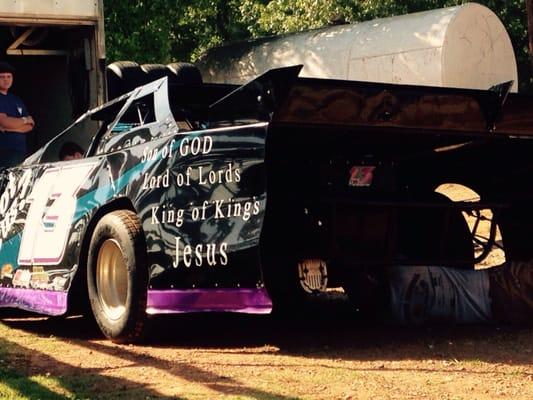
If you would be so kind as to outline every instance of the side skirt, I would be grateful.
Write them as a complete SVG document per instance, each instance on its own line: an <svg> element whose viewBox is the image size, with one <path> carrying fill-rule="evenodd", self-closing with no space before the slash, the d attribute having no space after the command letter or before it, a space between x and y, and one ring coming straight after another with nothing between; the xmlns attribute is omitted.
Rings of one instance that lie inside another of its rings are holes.
<svg viewBox="0 0 533 400"><path fill-rule="evenodd" d="M272 302L265 288L244 288L242 289L200 289L178 290L148 290L147 311L148 314L180 313L213 311L214 312L234 312L256 314L269 314L272 310Z"/></svg>
<svg viewBox="0 0 533 400"><path fill-rule="evenodd" d="M17 288L12 288L0 287L0 307L11 307L40 313L53 316L62 315L67 311L67 292L52 291Z"/></svg>

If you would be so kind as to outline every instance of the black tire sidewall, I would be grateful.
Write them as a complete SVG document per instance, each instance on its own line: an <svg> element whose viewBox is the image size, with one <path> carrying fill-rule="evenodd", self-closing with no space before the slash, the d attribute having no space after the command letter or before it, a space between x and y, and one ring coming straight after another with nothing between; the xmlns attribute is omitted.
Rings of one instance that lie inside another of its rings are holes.
<svg viewBox="0 0 533 400"><path fill-rule="evenodd" d="M139 86L147 83L147 78L144 72L137 63L130 61L118 61L111 64L106 67L106 77L107 83L108 99L113 99L134 89Z"/></svg>
<svg viewBox="0 0 533 400"><path fill-rule="evenodd" d="M144 64L140 66L146 77L146 81L151 82L164 77L171 77L173 76L171 72L165 65L161 64Z"/></svg>
<svg viewBox="0 0 533 400"><path fill-rule="evenodd" d="M147 276L144 250L131 234L119 215L115 213L110 213L103 217L98 223L92 235L91 242L89 247L87 267L87 284L89 298L95 319L105 336L117 342L130 341L139 336L139 321L146 313ZM99 298L96 285L96 268L99 251L103 243L109 239L113 239L118 243L123 255L127 270L127 280L128 284L125 313L118 319L114 321L107 318Z"/></svg>
<svg viewBox="0 0 533 400"><path fill-rule="evenodd" d="M201 85L203 81L200 70L194 65L189 63L181 62L175 62L167 65L167 69L174 75L173 81L178 84L191 85Z"/></svg>

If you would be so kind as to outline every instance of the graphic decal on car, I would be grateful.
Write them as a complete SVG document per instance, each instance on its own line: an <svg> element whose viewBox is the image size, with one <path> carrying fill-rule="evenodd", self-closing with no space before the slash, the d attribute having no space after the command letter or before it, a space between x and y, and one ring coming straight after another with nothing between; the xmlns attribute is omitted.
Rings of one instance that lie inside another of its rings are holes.
<svg viewBox="0 0 533 400"><path fill-rule="evenodd" d="M18 260L18 265L31 265L35 264L48 265L57 265L62 259L76 206L76 195L80 188L97 164L92 162L87 164L76 164L65 167L50 168L46 170L34 186L27 199L30 204L20 245Z"/></svg>
<svg viewBox="0 0 533 400"><path fill-rule="evenodd" d="M8 237L15 223L19 222L17 219L19 213L25 209L28 201L26 196L30 188L32 173L31 169L26 169L23 171L12 171L9 173L7 186L2 193L0 197L0 213L3 217L0 221L0 251L2 250L4 238Z"/></svg>

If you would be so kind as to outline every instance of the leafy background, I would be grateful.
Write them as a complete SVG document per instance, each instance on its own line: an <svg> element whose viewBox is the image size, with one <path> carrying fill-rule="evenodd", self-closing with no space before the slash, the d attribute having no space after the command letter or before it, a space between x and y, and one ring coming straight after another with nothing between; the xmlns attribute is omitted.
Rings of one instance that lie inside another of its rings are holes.
<svg viewBox="0 0 533 400"><path fill-rule="evenodd" d="M225 43L321 27L336 22L355 22L462 4L467 1L447 0L107 0L105 6L107 57L109 62L120 60L134 60L140 63L166 63L174 61L194 61L207 49ZM521 91L533 92L533 82L528 52L526 0L482 0L477 2L485 5L499 16L511 37L517 59Z"/></svg>

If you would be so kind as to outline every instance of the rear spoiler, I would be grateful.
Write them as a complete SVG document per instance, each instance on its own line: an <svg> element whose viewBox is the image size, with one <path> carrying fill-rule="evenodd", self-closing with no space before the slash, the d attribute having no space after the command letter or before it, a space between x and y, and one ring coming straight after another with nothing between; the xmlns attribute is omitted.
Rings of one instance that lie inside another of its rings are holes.
<svg viewBox="0 0 533 400"><path fill-rule="evenodd" d="M391 131L404 130L415 133L475 135L533 136L533 97L508 93L514 82L510 81L492 87L488 90L481 90L435 87L310 78L298 78L302 65L270 70L248 83L235 89L209 106L208 121L270 121L276 125L300 127L322 127Z"/></svg>
<svg viewBox="0 0 533 400"><path fill-rule="evenodd" d="M533 97L509 93L513 81L506 82L486 90L478 90L348 81L307 78L300 78L294 84L283 107L274 114L272 123L278 125L316 126L365 129L390 131L405 130L415 133L420 133L484 135L533 136Z"/></svg>

